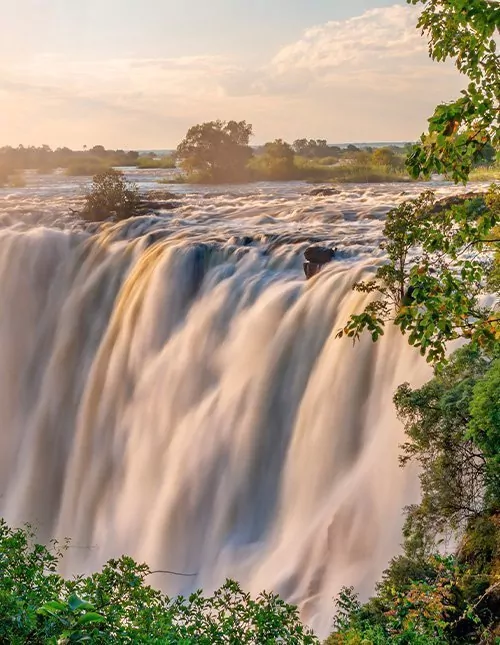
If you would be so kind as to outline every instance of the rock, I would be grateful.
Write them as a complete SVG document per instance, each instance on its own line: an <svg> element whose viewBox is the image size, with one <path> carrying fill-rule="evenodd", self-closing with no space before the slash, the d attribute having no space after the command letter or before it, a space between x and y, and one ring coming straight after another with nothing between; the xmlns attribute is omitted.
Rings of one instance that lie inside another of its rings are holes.
<svg viewBox="0 0 500 645"><path fill-rule="evenodd" d="M467 201L474 200L482 200L483 204L486 196L486 192L469 192L458 195L450 196L439 200L436 202L432 211L433 214L438 214L451 207L455 205L460 205Z"/></svg>
<svg viewBox="0 0 500 645"><path fill-rule="evenodd" d="M326 247L316 246L312 246L307 248L304 254L306 261L316 264L322 265L328 263L332 260L335 255L337 249L333 249Z"/></svg>
<svg viewBox="0 0 500 645"><path fill-rule="evenodd" d="M172 210L179 207L181 205L177 202L169 201L166 202L162 201L144 201L140 203L139 209L147 211L168 210Z"/></svg>
<svg viewBox="0 0 500 645"><path fill-rule="evenodd" d="M324 196L322 197L330 196L334 196L340 194L340 192L338 189L329 187L322 187L320 188L316 188L311 190L308 194L311 196Z"/></svg>
<svg viewBox="0 0 500 645"><path fill-rule="evenodd" d="M308 280L318 274L325 264L330 263L336 253L337 249L338 248L332 249L328 247L315 246L311 246L303 253L306 261L303 266L305 275Z"/></svg>
<svg viewBox="0 0 500 645"><path fill-rule="evenodd" d="M310 262L305 262L303 265L304 272L307 280L308 279L309 280L320 272L323 266L322 264L318 264Z"/></svg>
<svg viewBox="0 0 500 645"><path fill-rule="evenodd" d="M166 190L151 190L145 193L144 196L145 201L155 201L153 202L161 201L165 201L178 200L182 198L182 194L174 193L170 191Z"/></svg>

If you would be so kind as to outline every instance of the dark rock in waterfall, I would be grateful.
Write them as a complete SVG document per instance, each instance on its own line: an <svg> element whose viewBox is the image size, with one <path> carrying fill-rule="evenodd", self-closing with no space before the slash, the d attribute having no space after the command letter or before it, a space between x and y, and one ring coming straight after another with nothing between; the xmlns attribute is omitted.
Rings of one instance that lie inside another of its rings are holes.
<svg viewBox="0 0 500 645"><path fill-rule="evenodd" d="M413 292L414 294L415 287L412 285L410 285L407 290L401 302L402 306L403 306L407 307L412 305L414 301Z"/></svg>
<svg viewBox="0 0 500 645"><path fill-rule="evenodd" d="M323 264L318 264L310 262L304 262L303 267L306 278L307 279L309 280L320 272L323 266Z"/></svg>
<svg viewBox="0 0 500 645"><path fill-rule="evenodd" d="M315 246L311 246L303 253L306 261L303 266L306 278L309 279L317 275L324 265L330 263L337 251L337 248L333 249L328 247Z"/></svg>
<svg viewBox="0 0 500 645"><path fill-rule="evenodd" d="M322 265L327 263L331 261L335 255L336 250L328 247L316 246L312 246L305 249L304 256L307 261L310 262Z"/></svg>
<svg viewBox="0 0 500 645"><path fill-rule="evenodd" d="M316 188L311 190L308 194L311 196L324 196L322 197L330 196L334 196L340 194L340 190L330 187L319 187L321 188Z"/></svg>
<svg viewBox="0 0 500 645"><path fill-rule="evenodd" d="M152 212L160 210L172 210L179 207L180 203L172 201L142 201L139 206L139 210L144 211Z"/></svg>
<svg viewBox="0 0 500 645"><path fill-rule="evenodd" d="M188 265L190 268L192 297L195 297L202 285L210 258L216 247L212 245L204 243L199 243L193 245L188 248Z"/></svg>

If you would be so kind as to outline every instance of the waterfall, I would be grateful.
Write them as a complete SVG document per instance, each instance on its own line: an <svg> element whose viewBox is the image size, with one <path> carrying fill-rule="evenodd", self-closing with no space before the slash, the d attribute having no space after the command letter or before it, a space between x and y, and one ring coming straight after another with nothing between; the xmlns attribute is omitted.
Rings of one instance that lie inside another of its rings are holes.
<svg viewBox="0 0 500 645"><path fill-rule="evenodd" d="M417 386L428 377L428 366L394 329L375 345L366 337L357 344L335 336L352 311L361 308L366 297L350 288L367 271L367 261L334 263L309 283L302 278L298 248L287 241L264 254L258 245L247 248L190 240L189 236L129 235L123 226L106 228L95 234L74 230L4 228L0 232L0 512L12 524L34 523L42 539L69 537L72 541L63 565L67 574L96 570L106 559L126 553L154 568L196 573L192 578L167 578L159 582L168 594L185 593L195 588L214 589L228 577L238 579L247 591L274 590L299 606L303 617L323 636L331 626L333 599L343 585L353 585L366 598L401 541L402 509L419 495L415 472L398 468L398 451L404 435L391 401L397 385L408 380Z"/></svg>

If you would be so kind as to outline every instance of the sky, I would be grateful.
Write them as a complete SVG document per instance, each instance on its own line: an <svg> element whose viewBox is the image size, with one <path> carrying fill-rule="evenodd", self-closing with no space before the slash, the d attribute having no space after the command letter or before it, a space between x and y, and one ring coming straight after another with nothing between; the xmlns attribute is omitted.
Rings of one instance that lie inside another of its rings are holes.
<svg viewBox="0 0 500 645"><path fill-rule="evenodd" d="M175 147L192 124L215 119L244 119L253 124L256 144L280 137L290 141L300 137L321 138L334 142L409 141L417 139L437 103L454 99L465 83L451 65L429 61L426 41L415 28L419 9L402 1L357 0L0 0L0 146L21 144L81 147L100 144L110 148L158 149Z"/></svg>

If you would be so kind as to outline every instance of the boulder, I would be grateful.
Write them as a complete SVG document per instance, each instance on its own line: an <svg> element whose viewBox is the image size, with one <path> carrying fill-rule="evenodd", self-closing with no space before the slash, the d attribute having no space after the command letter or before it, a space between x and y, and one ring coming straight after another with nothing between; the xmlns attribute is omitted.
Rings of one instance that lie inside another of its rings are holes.
<svg viewBox="0 0 500 645"><path fill-rule="evenodd" d="M325 264L329 264L336 254L337 248L333 249L328 247L316 246L311 246L306 249L304 256L306 261L303 265L304 272L307 279L311 278L318 274Z"/></svg>
<svg viewBox="0 0 500 645"><path fill-rule="evenodd" d="M304 272L306 277L306 279L310 279L319 273L323 266L322 264L318 264L310 262L305 262L303 265Z"/></svg>
<svg viewBox="0 0 500 645"><path fill-rule="evenodd" d="M483 192L467 192L462 194L451 196L446 197L441 199L436 202L432 211L433 214L438 214L448 209L453 206L458 205L462 205L464 202L472 200L481 200L484 205L485 198L487 193Z"/></svg>
<svg viewBox="0 0 500 645"><path fill-rule="evenodd" d="M322 197L330 196L334 196L340 194L340 192L338 189L330 187L319 187L321 188L316 188L311 190L308 194L311 196L324 196Z"/></svg>
<svg viewBox="0 0 500 645"><path fill-rule="evenodd" d="M336 249L332 249L327 247L317 246L312 246L307 248L304 254L306 261L321 265L328 263L332 260L336 253Z"/></svg>
<svg viewBox="0 0 500 645"><path fill-rule="evenodd" d="M166 202L162 201L144 201L140 203L139 209L146 211L151 211L153 212L159 210L172 210L177 208L181 206L181 204L177 202L169 201Z"/></svg>

